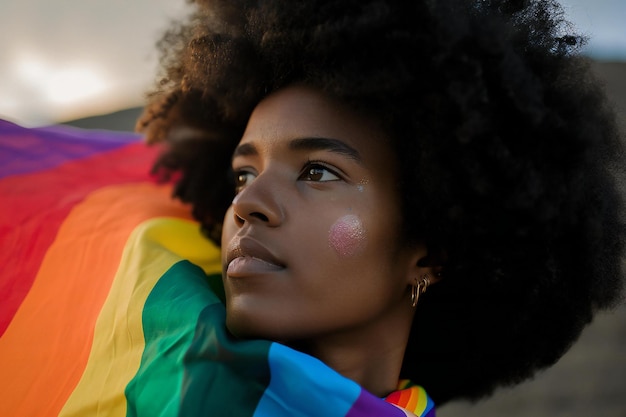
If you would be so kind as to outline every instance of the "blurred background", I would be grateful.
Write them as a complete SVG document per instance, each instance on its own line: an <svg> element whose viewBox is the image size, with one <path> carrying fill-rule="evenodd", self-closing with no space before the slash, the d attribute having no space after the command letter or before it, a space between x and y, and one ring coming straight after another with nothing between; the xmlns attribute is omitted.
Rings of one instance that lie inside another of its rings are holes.
<svg viewBox="0 0 626 417"><path fill-rule="evenodd" d="M62 122L140 107L144 100L144 94L155 78L157 56L154 46L159 36L172 20L183 16L190 10L187 2L182 0L0 0L0 117L27 126L36 126ZM626 0L563 0L566 16L578 31L591 37L584 53L600 62L599 70L612 83L625 78L623 64L626 60ZM119 114L110 121L104 120L112 128L133 129L127 122L136 116L136 110ZM100 120L87 120L83 125L99 127Z"/></svg>
<svg viewBox="0 0 626 417"><path fill-rule="evenodd" d="M184 16L189 10L185 0L0 0L0 118L26 126L36 126L65 123L80 127L131 131L144 101L144 95L154 81L157 67L157 56L154 45L163 31L173 20ZM440 407L438 417L490 417L494 416L573 417L591 416L626 417L626 306L614 312L602 314L584 332L581 339L559 363L533 380L512 389L501 389L492 397L476 404L459 402ZM577 31L591 38L583 52L593 59L595 71L605 84L610 100L615 104L620 122L626 133L626 0L563 0L562 4L567 18Z"/></svg>
<svg viewBox="0 0 626 417"><path fill-rule="evenodd" d="M25 126L37 126L119 111L142 106L144 94L154 80L157 66L156 41L172 20L184 16L189 7L184 0L0 0L0 117Z"/></svg>

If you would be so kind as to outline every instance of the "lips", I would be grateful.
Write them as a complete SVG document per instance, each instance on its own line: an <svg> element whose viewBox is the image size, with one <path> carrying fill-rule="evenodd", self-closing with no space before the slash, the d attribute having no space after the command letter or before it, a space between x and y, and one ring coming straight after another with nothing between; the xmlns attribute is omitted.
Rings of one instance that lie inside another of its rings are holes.
<svg viewBox="0 0 626 417"><path fill-rule="evenodd" d="M280 271L285 268L285 265L273 255L271 251L254 239L249 237L234 238L227 250L227 275L230 277L240 277L263 274Z"/></svg>

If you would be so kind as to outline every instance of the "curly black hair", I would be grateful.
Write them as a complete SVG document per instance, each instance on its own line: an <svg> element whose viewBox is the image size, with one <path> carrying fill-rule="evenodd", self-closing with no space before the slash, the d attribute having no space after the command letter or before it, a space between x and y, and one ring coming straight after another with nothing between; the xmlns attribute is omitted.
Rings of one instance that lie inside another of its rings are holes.
<svg viewBox="0 0 626 417"><path fill-rule="evenodd" d="M624 236L623 203L619 188L626 165L615 117L586 59L577 53L584 39L572 33L559 5L553 0L343 0L339 1L243 0L196 0L196 12L165 35L160 44L163 73L137 126L151 142L166 142L166 149L154 167L162 180L176 179L175 196L193 205L193 212L209 236L219 242L220 223L235 193L229 161L254 107L267 95L294 82L312 86L366 114L377 118L390 134L399 165L406 241L423 241L444 261L444 278L420 299L401 374L422 385L439 404L458 398L476 399L491 393L496 387L517 383L559 360L597 310L614 306L621 301Z"/></svg>

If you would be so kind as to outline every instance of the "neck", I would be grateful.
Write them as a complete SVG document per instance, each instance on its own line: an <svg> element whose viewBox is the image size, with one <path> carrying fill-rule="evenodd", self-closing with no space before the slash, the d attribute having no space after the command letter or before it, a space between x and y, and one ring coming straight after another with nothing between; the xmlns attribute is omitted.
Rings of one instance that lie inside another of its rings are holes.
<svg viewBox="0 0 626 417"><path fill-rule="evenodd" d="M319 359L342 375L358 383L371 393L380 397L384 397L397 388L402 363L410 329L411 321L402 323L397 321L391 327L387 321L370 324L367 329L356 329L349 331L344 331L339 334L326 335L310 340L293 343L292 347Z"/></svg>

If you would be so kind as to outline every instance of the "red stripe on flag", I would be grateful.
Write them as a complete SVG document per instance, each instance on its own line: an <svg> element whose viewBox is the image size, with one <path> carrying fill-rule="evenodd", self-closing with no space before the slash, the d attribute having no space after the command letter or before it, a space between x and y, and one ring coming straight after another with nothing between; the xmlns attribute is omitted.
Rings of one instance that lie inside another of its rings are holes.
<svg viewBox="0 0 626 417"><path fill-rule="evenodd" d="M113 184L150 181L149 170L156 156L157 149L147 147L142 143L135 143L116 150L106 152L83 159L65 163L53 169L25 175L13 176L0 180L0 237L1 241L0 262L3 269L0 275L0 337L4 333L31 286L48 248L54 240L59 228L74 206L95 190ZM90 219L96 223L99 219Z"/></svg>

